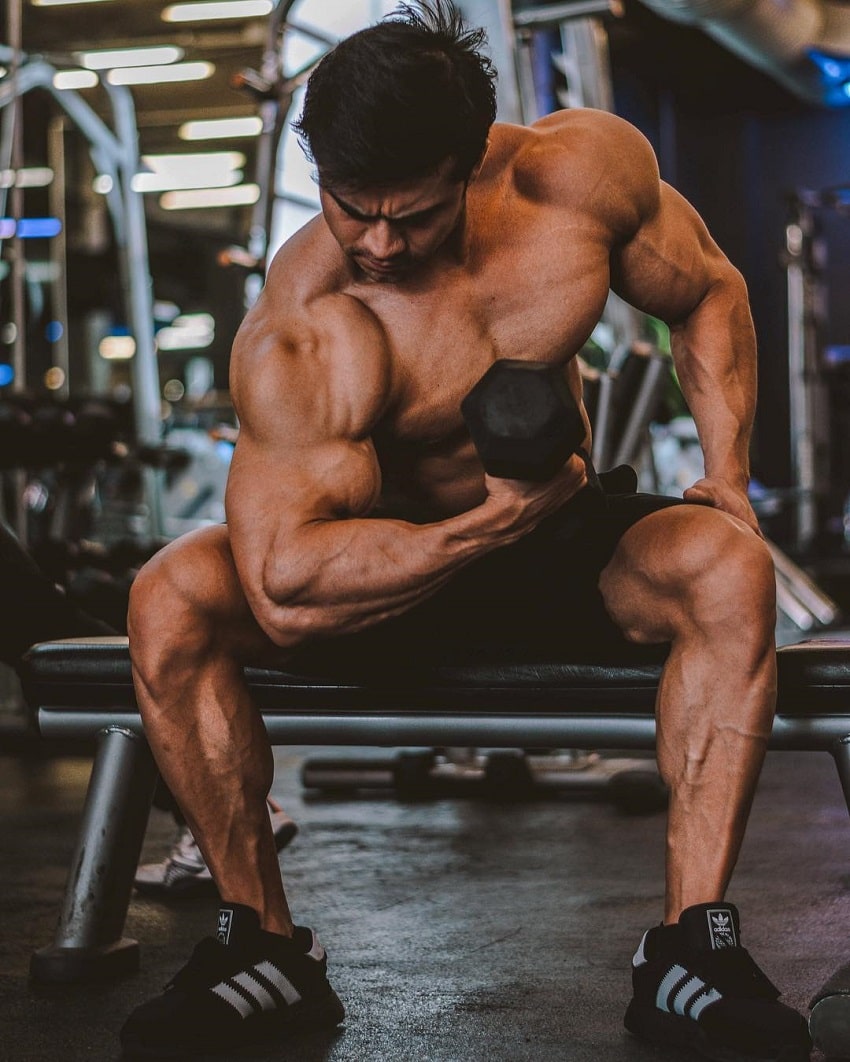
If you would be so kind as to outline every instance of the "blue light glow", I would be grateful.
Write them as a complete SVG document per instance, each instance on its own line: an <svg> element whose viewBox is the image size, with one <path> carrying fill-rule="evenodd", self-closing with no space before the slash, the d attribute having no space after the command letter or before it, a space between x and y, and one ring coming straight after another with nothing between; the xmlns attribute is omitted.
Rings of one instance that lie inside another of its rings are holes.
<svg viewBox="0 0 850 1062"><path fill-rule="evenodd" d="M53 343L58 342L64 334L64 329L61 322L55 320L50 322L49 322L45 329L45 336L49 343Z"/></svg>
<svg viewBox="0 0 850 1062"><path fill-rule="evenodd" d="M51 238L57 236L62 230L62 222L56 217L42 217L40 218L22 218L17 220L12 218L0 218L0 239L8 239L16 236L21 239L34 238Z"/></svg>
<svg viewBox="0 0 850 1062"><path fill-rule="evenodd" d="M62 225L59 219L54 217L43 217L41 218L23 218L19 220L17 228L17 236L22 239L31 238L51 238L56 236L62 231Z"/></svg>
<svg viewBox="0 0 850 1062"><path fill-rule="evenodd" d="M0 363L0 387L6 386L12 383L14 376L14 370L11 365L4 363Z"/></svg>
<svg viewBox="0 0 850 1062"><path fill-rule="evenodd" d="M823 96L822 102L830 106L841 107L847 106L850 101L850 57L832 54L827 54L814 50L810 50L807 55L816 69L815 76L819 79Z"/></svg>

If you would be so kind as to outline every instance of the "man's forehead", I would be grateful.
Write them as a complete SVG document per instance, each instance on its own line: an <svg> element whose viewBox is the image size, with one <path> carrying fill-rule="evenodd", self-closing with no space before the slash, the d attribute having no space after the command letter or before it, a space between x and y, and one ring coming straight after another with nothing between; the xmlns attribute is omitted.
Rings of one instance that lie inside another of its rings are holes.
<svg viewBox="0 0 850 1062"><path fill-rule="evenodd" d="M352 186L323 182L319 173L319 187L341 207L369 217L398 218L424 211L445 201L462 181L453 176L453 160L449 160L434 173L419 178L397 182Z"/></svg>

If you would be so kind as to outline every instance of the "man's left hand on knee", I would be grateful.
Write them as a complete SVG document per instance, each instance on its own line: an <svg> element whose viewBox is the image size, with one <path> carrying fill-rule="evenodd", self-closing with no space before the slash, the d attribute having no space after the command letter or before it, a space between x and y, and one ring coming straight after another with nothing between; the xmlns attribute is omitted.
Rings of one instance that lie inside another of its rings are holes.
<svg viewBox="0 0 850 1062"><path fill-rule="evenodd" d="M730 514L743 522L761 537L763 537L755 514L749 501L746 491L732 484L728 481L717 477L707 477L698 481L684 492L683 498L686 502L713 507Z"/></svg>

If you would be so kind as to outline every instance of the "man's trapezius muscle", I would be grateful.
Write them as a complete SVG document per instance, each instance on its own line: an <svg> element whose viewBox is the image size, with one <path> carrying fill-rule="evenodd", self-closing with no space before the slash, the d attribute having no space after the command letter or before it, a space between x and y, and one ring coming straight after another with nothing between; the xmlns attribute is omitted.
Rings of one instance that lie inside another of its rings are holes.
<svg viewBox="0 0 850 1062"><path fill-rule="evenodd" d="M775 699L774 572L747 498L749 440L755 401L755 341L743 280L714 243L696 212L660 177L648 142L612 115L584 110L553 115L526 129L496 124L492 74L448 0L426 0L421 16L405 6L397 18L343 41L311 76L300 126L318 168L322 214L289 240L274 259L263 294L246 318L234 346L230 386L241 426L226 493L227 527L202 529L168 546L145 567L133 587L129 626L138 701L156 762L181 805L224 899L254 913L269 936L251 938L302 977L309 940L293 927L265 808L273 761L262 721L242 679L241 667L337 636L379 631L422 605L498 548L521 542L587 484L586 465L575 454L549 483L530 483L486 476L461 420L460 401L496 358L519 358L560 366L579 401L580 383L575 357L600 317L609 289L670 325L674 361L704 449L705 476L685 493L685 503L648 512L624 530L593 588L615 626L633 643L670 645L658 698L658 763L670 788L664 926L648 933L635 959L635 992L626 1023L637 1034L666 1044L709 1034L702 1010L728 1019L719 1002L727 988L694 956L705 941L705 906L721 902L738 854L773 715ZM777 1058L773 1046L808 1043L799 1016L771 1000L752 1056ZM698 966L707 998L689 988L672 1020L661 990L673 965L691 986ZM152 1043L144 1007L125 1026L125 1037ZM313 1001L326 1022L339 1022L342 1009L325 994ZM201 1008L203 965L190 963L200 995L188 992L186 1007ZM717 1041L724 1050L754 1038L725 1028ZM254 974L219 951L216 961L248 981ZM414 503L425 521L404 520L397 499ZM150 1022L181 996L149 1003ZM727 928L738 917L728 904L718 916ZM340 89L355 82L360 91L349 99Z"/></svg>

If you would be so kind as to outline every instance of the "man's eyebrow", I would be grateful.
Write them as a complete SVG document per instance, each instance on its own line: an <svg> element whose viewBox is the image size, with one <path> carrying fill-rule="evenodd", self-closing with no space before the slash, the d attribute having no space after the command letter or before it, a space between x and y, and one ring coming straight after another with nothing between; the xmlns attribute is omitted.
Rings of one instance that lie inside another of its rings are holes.
<svg viewBox="0 0 850 1062"><path fill-rule="evenodd" d="M389 216L380 213L373 215L363 213L329 189L325 189L330 196L344 212L356 220L363 221L369 221L386 220L390 222L406 222L418 220L440 209L441 203L434 204L426 208L403 215Z"/></svg>

